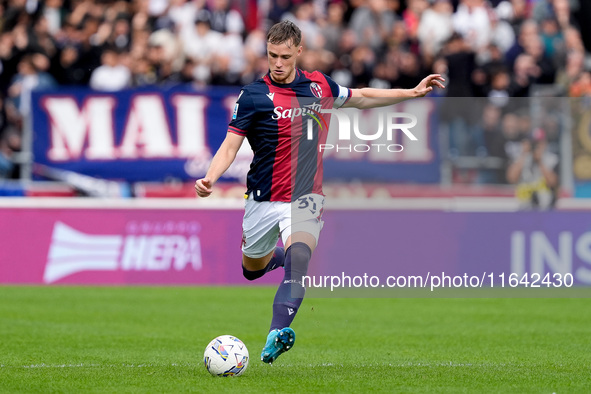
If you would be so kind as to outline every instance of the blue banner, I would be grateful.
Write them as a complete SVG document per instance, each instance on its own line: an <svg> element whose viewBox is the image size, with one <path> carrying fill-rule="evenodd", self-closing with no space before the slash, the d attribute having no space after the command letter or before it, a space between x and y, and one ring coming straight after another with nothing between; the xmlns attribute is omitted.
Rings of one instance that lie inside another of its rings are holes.
<svg viewBox="0 0 591 394"><path fill-rule="evenodd" d="M57 90L34 92L32 98L33 152L36 164L100 178L130 182L178 180L191 181L204 175L213 156L225 137L239 89L227 87L214 87L195 91L189 84L166 89L138 89L108 93L79 88L61 88ZM419 135L419 142L404 146L404 152L395 152L387 162L364 149L366 144L351 144L349 155L344 149L325 151L325 180L349 181L354 180L371 181L439 183L439 155L434 123L435 113L434 100L410 100L395 109L426 115L412 132ZM246 142L240 150L234 163L226 173L223 180L244 181L253 156L250 147Z"/></svg>

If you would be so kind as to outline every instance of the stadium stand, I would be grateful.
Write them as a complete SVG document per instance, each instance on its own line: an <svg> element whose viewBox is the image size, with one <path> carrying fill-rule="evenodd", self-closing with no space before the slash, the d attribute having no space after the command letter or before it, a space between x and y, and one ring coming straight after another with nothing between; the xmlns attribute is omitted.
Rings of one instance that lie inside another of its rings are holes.
<svg viewBox="0 0 591 394"><path fill-rule="evenodd" d="M302 69L320 69L342 85L353 87L411 88L428 72L443 73L448 81L445 96L462 99L478 97L482 104L476 117L461 113L458 105L446 113L442 152L442 184L506 184L505 170L515 157L515 144L530 135L534 127L512 133L512 127L527 127L529 113L505 110L515 107L516 99L537 96L542 86L554 96L582 97L591 94L591 37L587 21L591 16L591 5L586 0L330 0L299 1L237 0L134 0L130 1L50 0L42 2L26 0L0 1L0 179L20 179L20 167L32 161L30 155L22 152L23 138L22 130L30 111L31 91L53 86L90 86L99 90L191 84L196 87L247 84L266 72L265 31L273 23L286 18L295 21L304 32L306 51L300 62ZM560 155L560 133L552 130L561 121L550 116L544 125L550 151Z"/></svg>

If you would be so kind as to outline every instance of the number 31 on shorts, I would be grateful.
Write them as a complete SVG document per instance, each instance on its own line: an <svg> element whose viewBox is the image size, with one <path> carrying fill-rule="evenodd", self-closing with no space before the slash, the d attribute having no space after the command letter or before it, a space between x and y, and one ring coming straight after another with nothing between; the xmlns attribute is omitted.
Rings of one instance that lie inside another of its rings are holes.
<svg viewBox="0 0 591 394"><path fill-rule="evenodd" d="M292 207L292 214L297 215L300 219L304 219L305 216L310 219L315 218L313 219L321 220L322 212L323 214L324 197L320 195L316 194L307 194L297 199Z"/></svg>

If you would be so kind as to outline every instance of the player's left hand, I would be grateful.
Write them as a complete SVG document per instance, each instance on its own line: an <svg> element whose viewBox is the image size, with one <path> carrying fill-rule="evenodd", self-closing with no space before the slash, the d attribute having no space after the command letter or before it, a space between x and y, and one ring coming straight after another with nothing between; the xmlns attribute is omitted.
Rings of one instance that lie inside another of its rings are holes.
<svg viewBox="0 0 591 394"><path fill-rule="evenodd" d="M444 90L445 86L443 83L446 80L439 74L431 74L426 77L419 83L415 89L416 93L417 93L417 97L423 97L427 94L432 91L435 86Z"/></svg>

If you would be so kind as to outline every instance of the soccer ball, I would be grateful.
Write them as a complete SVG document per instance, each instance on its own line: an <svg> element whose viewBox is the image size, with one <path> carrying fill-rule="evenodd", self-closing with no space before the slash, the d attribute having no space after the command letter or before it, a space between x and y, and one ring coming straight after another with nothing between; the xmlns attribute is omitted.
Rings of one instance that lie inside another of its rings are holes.
<svg viewBox="0 0 591 394"><path fill-rule="evenodd" d="M239 376L245 371L248 365L249 355L247 348L241 340L231 335L221 335L212 340L207 346L204 353L204 363L206 368L212 375L225 377L232 376Z"/></svg>

